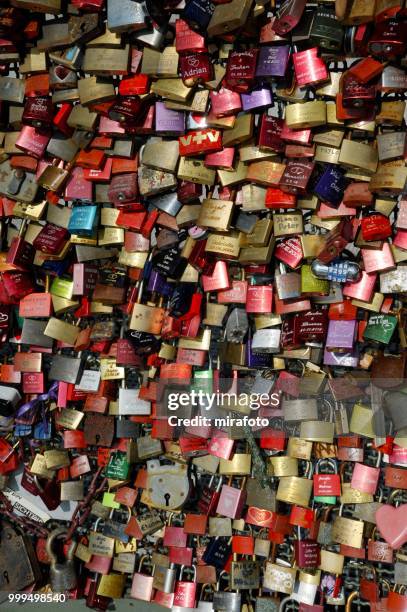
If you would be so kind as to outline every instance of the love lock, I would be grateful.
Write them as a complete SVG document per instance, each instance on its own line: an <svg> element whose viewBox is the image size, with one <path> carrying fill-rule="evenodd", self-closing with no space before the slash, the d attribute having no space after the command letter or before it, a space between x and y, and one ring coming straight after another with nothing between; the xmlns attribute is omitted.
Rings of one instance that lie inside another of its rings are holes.
<svg viewBox="0 0 407 612"><path fill-rule="evenodd" d="M159 460L152 460L147 462L147 488L143 491L142 502L152 507L170 511L179 509L186 503L189 493L190 485L187 466L182 464L177 464L161 465Z"/></svg>
<svg viewBox="0 0 407 612"><path fill-rule="evenodd" d="M50 577L51 587L53 592L62 592L74 589L77 585L77 579L73 557L76 546L76 542L72 541L67 552L66 559L62 562L58 562L56 554L53 551L53 545L56 539L68 533L66 529L62 527L56 529L51 532L47 539L46 548L47 553L51 561L50 572Z"/></svg>

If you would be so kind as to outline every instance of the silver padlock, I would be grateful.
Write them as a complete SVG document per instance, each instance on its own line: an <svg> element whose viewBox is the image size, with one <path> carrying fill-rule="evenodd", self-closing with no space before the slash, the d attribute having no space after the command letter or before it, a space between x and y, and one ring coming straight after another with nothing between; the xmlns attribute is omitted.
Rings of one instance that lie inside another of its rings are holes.
<svg viewBox="0 0 407 612"><path fill-rule="evenodd" d="M154 459L147 462L147 477L148 487L143 491L142 502L154 508L171 511L180 509L184 505L188 498L190 486L187 467L186 465L175 463L171 465L161 464L159 460Z"/></svg>
<svg viewBox="0 0 407 612"><path fill-rule="evenodd" d="M57 557L53 551L53 545L56 539L68 533L65 528L61 527L56 529L51 532L47 539L46 546L46 551L51 561L50 568L50 577L51 587L53 592L63 592L74 589L77 585L77 577L74 562L74 553L76 546L76 542L72 541L67 553L66 558L64 562L58 562Z"/></svg>
<svg viewBox="0 0 407 612"><path fill-rule="evenodd" d="M237 343L242 343L244 338L247 333L249 324L247 314L245 309L235 307L231 312L228 318L225 329L226 333L226 338L228 342Z"/></svg>
<svg viewBox="0 0 407 612"><path fill-rule="evenodd" d="M225 590L221 590L221 582L224 576L226 578L226 572L222 571L219 576L219 579L216 586L216 589L213 595L213 609L218 612L239 612L241 609L241 593L237 592L233 592L229 590L229 583Z"/></svg>
<svg viewBox="0 0 407 612"><path fill-rule="evenodd" d="M171 563L170 567L155 566L153 574L153 588L157 589L165 593L173 593L176 577L176 573L177 571L173 563Z"/></svg>

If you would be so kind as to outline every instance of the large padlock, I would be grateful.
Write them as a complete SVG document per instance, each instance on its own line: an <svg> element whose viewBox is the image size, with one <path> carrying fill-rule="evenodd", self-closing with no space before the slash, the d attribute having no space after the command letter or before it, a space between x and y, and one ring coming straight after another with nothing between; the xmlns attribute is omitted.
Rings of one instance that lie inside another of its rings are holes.
<svg viewBox="0 0 407 612"><path fill-rule="evenodd" d="M65 562L59 562L56 554L54 553L53 548L54 542L59 538L67 534L67 529L60 527L51 532L47 539L46 548L47 553L51 561L50 570L50 575L51 587L54 592L64 592L73 589L77 586L77 576L74 561L74 553L76 546L75 541L72 541L67 552Z"/></svg>
<svg viewBox="0 0 407 612"><path fill-rule="evenodd" d="M14 528L8 523L3 520L0 541L0 592L13 592L23 590L40 578L41 573L31 541L18 534ZM0 602L3 598L0 593Z"/></svg>
<svg viewBox="0 0 407 612"><path fill-rule="evenodd" d="M152 507L168 511L179 510L186 502L188 498L190 489L190 483L188 475L188 466L180 463L168 464L169 465L161 464L159 460L151 460L147 462L147 488L143 491L142 498L142 502Z"/></svg>

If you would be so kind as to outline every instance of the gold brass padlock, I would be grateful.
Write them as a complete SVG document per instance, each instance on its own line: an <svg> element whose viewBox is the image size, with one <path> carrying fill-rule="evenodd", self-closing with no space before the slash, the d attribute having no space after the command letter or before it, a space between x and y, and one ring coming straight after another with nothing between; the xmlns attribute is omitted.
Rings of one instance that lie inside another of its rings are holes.
<svg viewBox="0 0 407 612"><path fill-rule="evenodd" d="M326 124L327 120L327 106L325 101L311 101L310 102L291 104L286 107L286 120L287 126L291 129L305 129L320 126Z"/></svg>
<svg viewBox="0 0 407 612"><path fill-rule="evenodd" d="M253 3L252 0L233 0L229 3L225 4L219 4L215 5L215 10L208 25L207 30L210 37L215 36L222 35L235 30L243 25L246 21Z"/></svg>

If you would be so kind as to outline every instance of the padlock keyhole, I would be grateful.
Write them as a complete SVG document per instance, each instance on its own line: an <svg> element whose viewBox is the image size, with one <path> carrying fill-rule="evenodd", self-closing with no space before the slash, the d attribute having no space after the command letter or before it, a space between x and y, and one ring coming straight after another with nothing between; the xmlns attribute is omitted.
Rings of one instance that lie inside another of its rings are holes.
<svg viewBox="0 0 407 612"><path fill-rule="evenodd" d="M8 576L8 572L6 569L3 573L3 576L7 583L8 584L10 583L9 574Z"/></svg>
<svg viewBox="0 0 407 612"><path fill-rule="evenodd" d="M169 502L171 495L171 494L167 492L167 494L166 492L164 496L166 503L167 508L169 506Z"/></svg>

